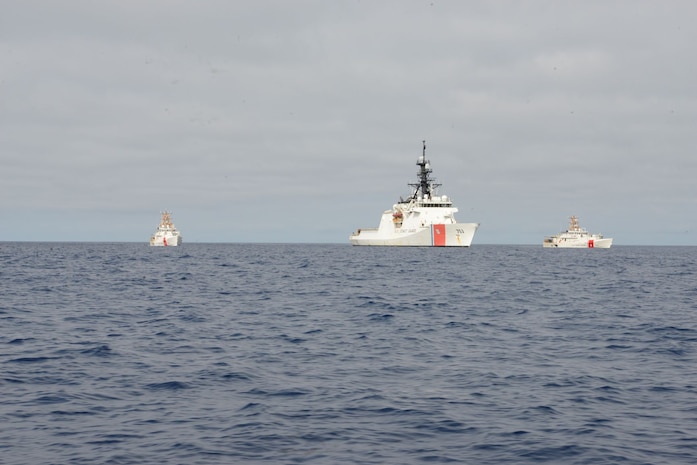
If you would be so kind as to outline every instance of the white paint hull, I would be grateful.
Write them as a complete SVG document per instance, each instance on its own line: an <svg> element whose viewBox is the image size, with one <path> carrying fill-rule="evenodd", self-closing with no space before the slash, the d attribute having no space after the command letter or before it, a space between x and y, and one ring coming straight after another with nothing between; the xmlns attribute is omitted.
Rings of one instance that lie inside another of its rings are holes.
<svg viewBox="0 0 697 465"><path fill-rule="evenodd" d="M543 247L548 248L601 248L606 249L611 247L613 238L574 238L566 240L567 239L563 238L555 238L551 240L545 240L543 243Z"/></svg>
<svg viewBox="0 0 697 465"><path fill-rule="evenodd" d="M150 246L180 246L182 242L182 238L177 231L176 233L157 234L153 235L150 239Z"/></svg>
<svg viewBox="0 0 697 465"><path fill-rule="evenodd" d="M397 229L393 231L380 231L380 229L362 229L351 235L348 239L352 245L363 246L417 246L422 247L426 246L445 247L469 247L479 224L475 223L454 223L452 224L433 224L411 230Z"/></svg>

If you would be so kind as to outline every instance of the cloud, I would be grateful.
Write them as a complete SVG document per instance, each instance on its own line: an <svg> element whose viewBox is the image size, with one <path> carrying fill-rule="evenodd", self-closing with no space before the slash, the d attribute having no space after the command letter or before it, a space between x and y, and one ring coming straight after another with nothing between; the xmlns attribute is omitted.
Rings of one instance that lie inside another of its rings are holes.
<svg viewBox="0 0 697 465"><path fill-rule="evenodd" d="M689 58L696 36L690 21L697 9L691 2L586 2L577 5L546 1L514 2L197 2L66 2L47 4L28 1L9 5L0 21L0 161L0 211L7 220L0 229L0 240L18 240L30 235L33 217L71 218L61 229L60 240L146 240L142 232L164 208L172 209L186 240L344 242L350 230L377 224L380 212L409 191L424 138L437 176L461 210L458 220L483 222L475 242L537 243L573 213L586 218L622 243L696 243L694 236L675 236L671 231L695 231L694 220L684 213L694 206L694 130L697 68ZM119 232L104 231L103 223L108 212L120 218Z"/></svg>

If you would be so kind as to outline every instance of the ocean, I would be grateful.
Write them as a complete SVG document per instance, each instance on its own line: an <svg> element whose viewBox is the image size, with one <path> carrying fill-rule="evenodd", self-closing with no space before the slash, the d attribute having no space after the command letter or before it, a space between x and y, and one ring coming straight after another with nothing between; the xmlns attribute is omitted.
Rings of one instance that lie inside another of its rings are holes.
<svg viewBox="0 0 697 465"><path fill-rule="evenodd" d="M9 465L72 464L387 464L451 463L464 464L697 464L697 247L615 246L611 249L545 249L541 246L473 245L470 249L353 247L342 244L189 244L161 249L132 243L0 243L0 463Z"/></svg>

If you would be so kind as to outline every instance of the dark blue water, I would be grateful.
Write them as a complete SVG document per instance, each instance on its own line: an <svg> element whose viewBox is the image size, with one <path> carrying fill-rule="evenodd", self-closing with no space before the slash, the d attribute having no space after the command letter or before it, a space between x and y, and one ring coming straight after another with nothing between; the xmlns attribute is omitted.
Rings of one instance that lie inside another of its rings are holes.
<svg viewBox="0 0 697 465"><path fill-rule="evenodd" d="M615 247L609 250L553 250L535 246L475 246L470 249L364 248L339 245L184 244L181 248L152 248L139 244L0 243L0 464L396 464L435 463L496 464L697 464L697 247Z"/></svg>

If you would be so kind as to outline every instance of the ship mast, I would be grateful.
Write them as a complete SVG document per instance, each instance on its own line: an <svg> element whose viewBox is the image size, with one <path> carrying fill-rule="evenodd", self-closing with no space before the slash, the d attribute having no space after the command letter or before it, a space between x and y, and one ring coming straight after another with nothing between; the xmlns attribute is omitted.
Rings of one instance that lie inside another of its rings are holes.
<svg viewBox="0 0 697 465"><path fill-rule="evenodd" d="M414 193L412 196L412 200L417 199L420 191L423 198L431 197L434 193L436 188L442 184L434 183L435 179L430 177L432 170L430 166L430 161L426 159L425 154L426 146L425 139L423 142L423 154L418 158L416 163L419 167L417 174L419 181L418 183L409 183L409 185L415 188Z"/></svg>

